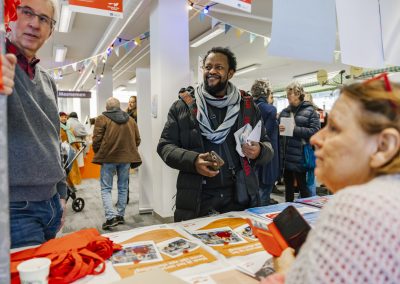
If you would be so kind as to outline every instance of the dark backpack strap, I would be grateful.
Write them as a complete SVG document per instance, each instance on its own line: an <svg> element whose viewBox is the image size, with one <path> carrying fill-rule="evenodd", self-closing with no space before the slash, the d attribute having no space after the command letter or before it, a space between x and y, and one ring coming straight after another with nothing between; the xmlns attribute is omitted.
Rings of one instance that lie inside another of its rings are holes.
<svg viewBox="0 0 400 284"><path fill-rule="evenodd" d="M254 109L252 105L253 103L253 97L244 91L240 90L242 98L244 101L243 125L244 125L251 122L251 118L254 112ZM251 173L251 167L249 161L246 157L242 157L243 163L243 168L246 176L249 176Z"/></svg>
<svg viewBox="0 0 400 284"><path fill-rule="evenodd" d="M197 107L195 99L189 92L187 89L182 88L179 93L179 98L185 102L185 103L188 107L192 115L192 116L196 117L197 113Z"/></svg>

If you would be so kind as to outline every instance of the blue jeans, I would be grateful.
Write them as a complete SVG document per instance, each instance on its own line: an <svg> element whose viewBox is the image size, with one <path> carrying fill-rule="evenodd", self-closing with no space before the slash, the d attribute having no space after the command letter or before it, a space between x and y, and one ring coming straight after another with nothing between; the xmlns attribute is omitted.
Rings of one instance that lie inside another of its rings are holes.
<svg viewBox="0 0 400 284"><path fill-rule="evenodd" d="M60 228L63 211L60 202L59 194L57 192L51 199L43 201L36 201L34 202L30 201L10 202L10 218L11 248L14 248L26 246L39 245L55 237Z"/></svg>
<svg viewBox="0 0 400 284"><path fill-rule="evenodd" d="M273 187L273 184L266 184L260 183L259 187L260 205L261 206L268 206L270 202L270 195L272 191Z"/></svg>
<svg viewBox="0 0 400 284"><path fill-rule="evenodd" d="M100 180L101 188L101 193L103 204L105 211L105 216L107 220L109 220L117 216L124 216L128 193L128 187L129 175L130 163L103 163L101 169L101 176ZM113 184L113 178L115 171L117 172L118 182L118 193L117 212L115 212L113 205L111 192Z"/></svg>

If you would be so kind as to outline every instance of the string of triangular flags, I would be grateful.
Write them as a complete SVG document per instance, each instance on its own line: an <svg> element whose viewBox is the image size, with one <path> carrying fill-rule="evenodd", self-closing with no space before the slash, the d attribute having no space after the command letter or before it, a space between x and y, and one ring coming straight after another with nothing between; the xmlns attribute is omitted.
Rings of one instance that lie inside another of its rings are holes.
<svg viewBox="0 0 400 284"><path fill-rule="evenodd" d="M263 38L264 42L264 45L266 48L271 39L269 37L258 34L235 26L228 23L226 23L216 18L209 15L209 10L212 9L212 5L202 6L203 5L194 4L192 1L188 0L188 7L191 11L192 9L196 10L199 14L199 20L203 22L206 16L207 17L211 18L211 27L213 30L216 25L220 24L224 25L224 33L226 34L231 30L235 30L236 37L239 38L246 32L249 36L249 43L252 44L257 37Z"/></svg>
<svg viewBox="0 0 400 284"><path fill-rule="evenodd" d="M50 74L54 79L59 80L63 78L63 76L71 74L75 72L82 73L86 68L89 64L94 63L94 71L100 63L105 64L108 58L114 53L118 58L122 47L128 53L136 47L141 45L143 40L150 38L150 32L148 31L144 33L137 36L132 39L128 40L120 37L115 38L113 42L105 51L91 57L72 63L48 70Z"/></svg>

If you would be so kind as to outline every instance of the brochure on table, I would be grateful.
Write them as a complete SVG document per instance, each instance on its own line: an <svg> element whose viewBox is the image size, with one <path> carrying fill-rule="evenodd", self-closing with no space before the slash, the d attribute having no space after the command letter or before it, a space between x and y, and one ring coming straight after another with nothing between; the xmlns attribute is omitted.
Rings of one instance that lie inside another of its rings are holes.
<svg viewBox="0 0 400 284"><path fill-rule="evenodd" d="M227 262L234 266L239 270L254 277L265 265L265 263L270 261L272 256L265 251L259 241L253 234L250 227L245 219L251 217L244 212L232 212L213 217L201 218L174 224L187 231L190 235L199 240L205 245L223 256Z"/></svg>
<svg viewBox="0 0 400 284"><path fill-rule="evenodd" d="M291 205L295 207L302 215L307 222L312 226L316 221L318 217L320 209L316 207L310 206L304 204L298 203L287 202L268 206L251 208L244 210L248 213L253 216L265 219L265 220L270 221L275 217L287 207Z"/></svg>
<svg viewBox="0 0 400 284"><path fill-rule="evenodd" d="M193 275L193 273L205 273L219 268L225 268L226 264L221 257L205 246L198 240L194 238L177 228L167 225L157 225L148 227L110 234L109 237L114 241L123 245L123 250L114 254L110 260L114 268L122 278L157 268L159 268L171 273L182 270L190 270L198 266L202 267L189 272Z"/></svg>
<svg viewBox="0 0 400 284"><path fill-rule="evenodd" d="M298 199L294 202L299 203L300 203L321 208L334 196L332 195L328 195L324 196L315 196L307 198Z"/></svg>

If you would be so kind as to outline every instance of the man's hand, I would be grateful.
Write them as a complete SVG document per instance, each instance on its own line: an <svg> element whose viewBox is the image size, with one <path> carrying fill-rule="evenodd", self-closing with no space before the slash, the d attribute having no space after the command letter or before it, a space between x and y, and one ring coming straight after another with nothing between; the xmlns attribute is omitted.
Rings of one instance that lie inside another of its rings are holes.
<svg viewBox="0 0 400 284"><path fill-rule="evenodd" d="M7 54L5 55L1 55L2 68L2 72L3 90L0 90L0 94L8 95L12 94L12 92L14 85L15 68L17 60L16 56L13 54Z"/></svg>
<svg viewBox="0 0 400 284"><path fill-rule="evenodd" d="M66 199L60 199L60 203L63 210L63 215L62 215L60 227L58 231L60 231L64 225L65 221L66 213Z"/></svg>
<svg viewBox="0 0 400 284"><path fill-rule="evenodd" d="M210 169L209 167L212 166L217 166L217 163L208 161L207 162L204 158L208 156L208 153L203 153L198 155L196 160L195 163L196 171L201 175L208 177L212 177L216 176L219 172L220 171L215 171Z"/></svg>
<svg viewBox="0 0 400 284"><path fill-rule="evenodd" d="M250 146L248 143L244 143L242 146L242 151L245 156L249 159L256 159L259 155L261 151L261 148L259 143L258 142L254 142L252 141Z"/></svg>
<svg viewBox="0 0 400 284"><path fill-rule="evenodd" d="M285 126L281 124L279 126L279 130L280 132L284 132L285 130Z"/></svg>

